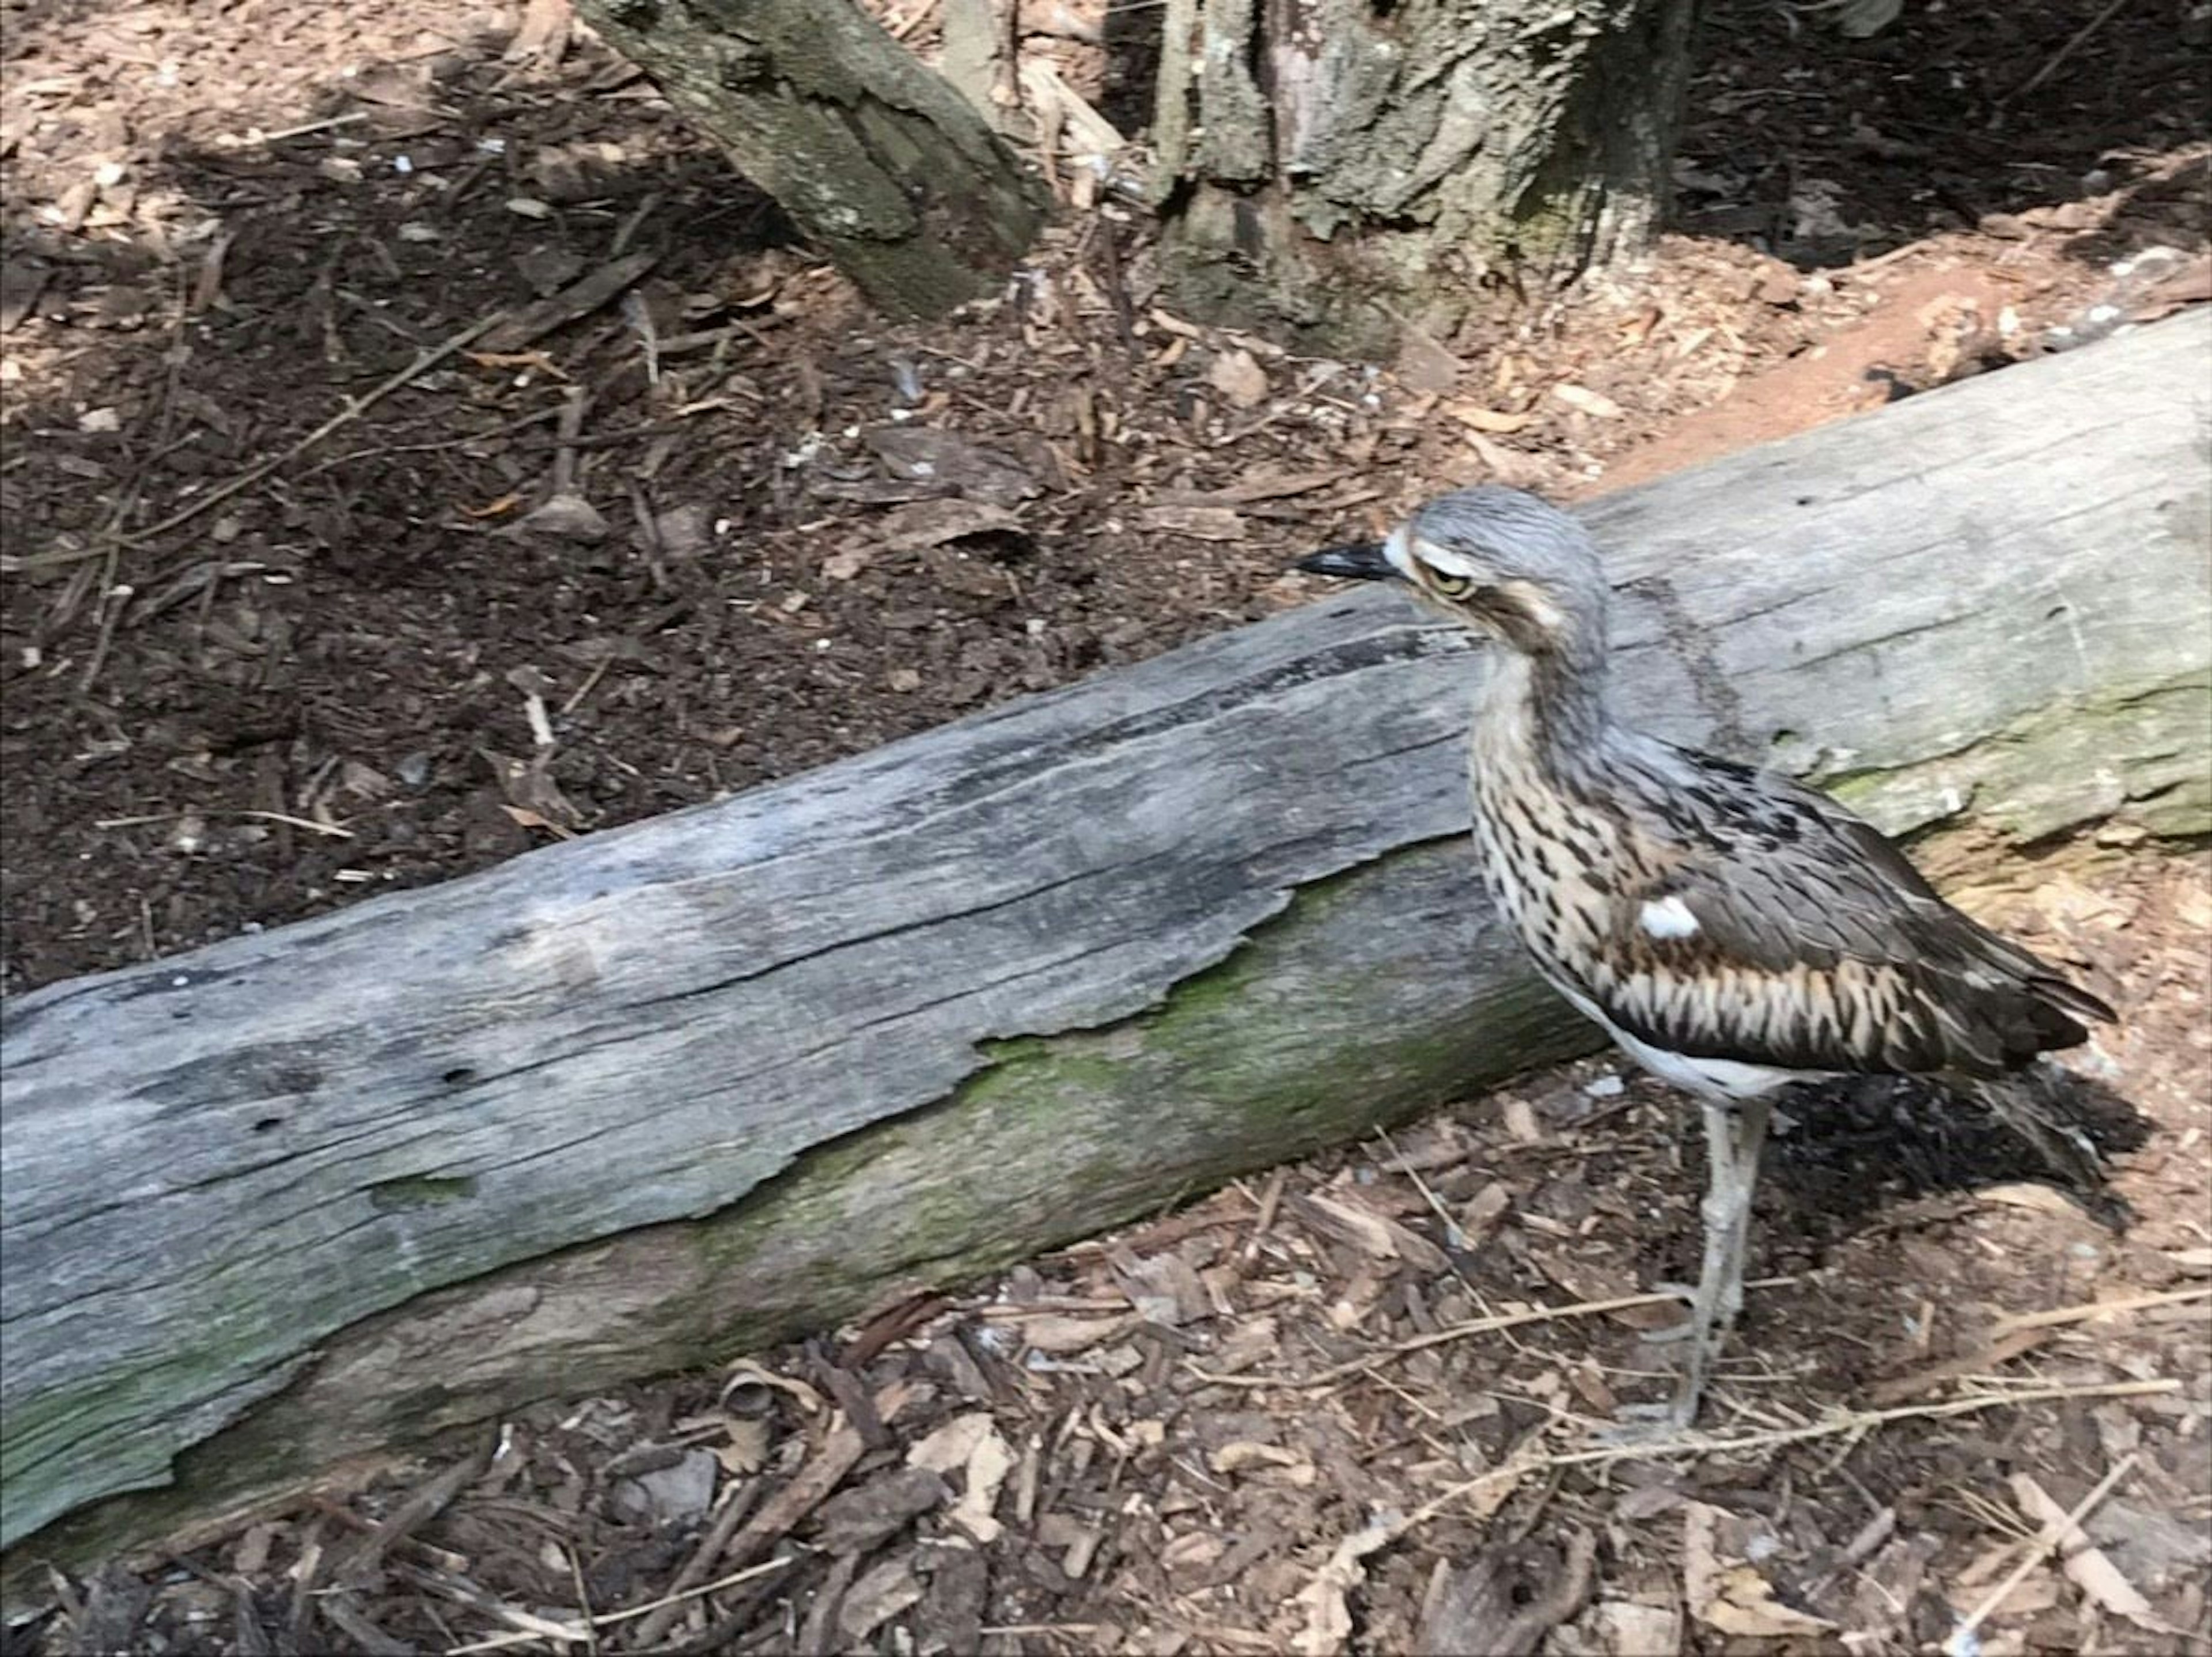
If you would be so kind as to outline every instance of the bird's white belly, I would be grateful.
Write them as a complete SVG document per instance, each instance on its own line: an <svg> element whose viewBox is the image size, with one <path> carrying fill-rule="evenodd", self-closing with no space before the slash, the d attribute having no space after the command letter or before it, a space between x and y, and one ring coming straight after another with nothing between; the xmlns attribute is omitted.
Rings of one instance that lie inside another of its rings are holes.
<svg viewBox="0 0 2212 1657"><path fill-rule="evenodd" d="M1648 1071L1670 1084L1706 1098L1751 1099L1761 1096L1795 1082L1816 1079L1830 1072L1797 1071L1721 1058L1694 1057L1656 1047L1617 1027L1583 994L1548 972L1543 974L1562 998L1608 1033L1616 1044Z"/></svg>

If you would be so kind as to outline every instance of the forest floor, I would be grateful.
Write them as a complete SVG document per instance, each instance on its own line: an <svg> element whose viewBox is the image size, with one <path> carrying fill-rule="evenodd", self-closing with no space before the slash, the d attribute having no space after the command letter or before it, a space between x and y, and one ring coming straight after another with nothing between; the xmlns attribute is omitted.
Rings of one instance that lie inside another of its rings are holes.
<svg viewBox="0 0 2212 1657"><path fill-rule="evenodd" d="M1918 8L1869 41L1843 40L1813 11L1730 0L1710 7L1672 233L1635 280L1527 294L1381 368L1291 355L1163 308L1139 212L1085 194L1001 298L926 327L872 319L635 75L538 6L0 0L0 987L13 993L479 868L533 846L716 797L1304 601L1288 561L1451 484L1496 478L1573 500L2212 299L2203 7ZM2094 1054L2153 1130L2120 1176L2141 1223L2115 1242L2034 1186L1964 1191L2006 1166L1901 1100L1843 1101L1777 1150L1765 1270L1718 1426L1765 1444L1690 1460L1571 1461L1566 1429L1638 1387L1635 1308L1557 1316L1686 1270L1695 1180L1667 1103L1584 1067L1474 1105L807 1350L516 1422L500 1460L379 1542L380 1570L332 1576L405 1487L336 1496L149 1568L64 1581L35 1638L53 1650L441 1649L499 1635L507 1648L735 1649L1368 1649L1915 1650L2002 1575L2043 1496L2063 1508L2118 1469L2086 1528L2105 1551L2030 1572L1992 1615L1982 1649L2179 1650L2212 1581L2203 865L2148 862L2077 880L2027 865L2014 907L2125 993L2130 1025ZM1041 7L1030 43L1117 116L1132 100L1090 6ZM2031 1386L2045 1403L1838 1423L1836 1409L1911 1411ZM1412 1342L1540 1298L1553 1315L1465 1341ZM759 1573L623 1622L687 1570ZM931 9L909 0L886 20L925 39ZM2134 1310L2015 1320L2120 1297Z"/></svg>

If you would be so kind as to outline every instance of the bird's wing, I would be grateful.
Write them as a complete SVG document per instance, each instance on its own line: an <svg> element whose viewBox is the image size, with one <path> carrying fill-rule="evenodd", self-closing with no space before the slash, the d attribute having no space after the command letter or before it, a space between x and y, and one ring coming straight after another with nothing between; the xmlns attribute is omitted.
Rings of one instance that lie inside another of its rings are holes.
<svg viewBox="0 0 2212 1657"><path fill-rule="evenodd" d="M2112 1019L2111 1010L2033 955L1991 933L1942 901L1893 844L1833 801L1773 774L1684 754L1687 769L1649 797L1654 808L1635 831L1648 837L1645 880L1624 883L1611 905L1607 956L1612 981L1599 994L1608 1016L1634 1035L1671 1051L1806 1070L1996 1074L2087 1038L2081 1018Z"/></svg>

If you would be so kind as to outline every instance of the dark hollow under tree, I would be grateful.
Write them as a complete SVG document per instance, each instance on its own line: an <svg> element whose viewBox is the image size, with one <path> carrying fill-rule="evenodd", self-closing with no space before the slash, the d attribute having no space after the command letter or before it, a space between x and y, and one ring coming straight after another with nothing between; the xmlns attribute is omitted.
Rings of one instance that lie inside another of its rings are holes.
<svg viewBox="0 0 2212 1657"><path fill-rule="evenodd" d="M970 105L849 0L577 0L577 9L613 48L646 70L684 115L726 149L738 170L768 192L878 307L899 315L934 316L989 290L1028 247L1045 218L1042 187Z"/></svg>
<svg viewBox="0 0 2212 1657"><path fill-rule="evenodd" d="M1178 303L1200 317L1293 334L1335 350L1387 346L1409 320L1441 331L1484 280L1501 272L1553 280L1632 258L1647 245L1662 211L1687 75L1694 0L1169 0L1164 16L1155 137L1166 278Z"/></svg>

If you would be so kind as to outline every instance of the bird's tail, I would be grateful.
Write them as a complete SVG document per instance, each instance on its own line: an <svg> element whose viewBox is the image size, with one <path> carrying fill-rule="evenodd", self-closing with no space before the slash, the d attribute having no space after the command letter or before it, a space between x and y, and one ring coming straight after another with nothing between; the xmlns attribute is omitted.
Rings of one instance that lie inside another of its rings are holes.
<svg viewBox="0 0 2212 1657"><path fill-rule="evenodd" d="M2062 1177L2078 1202L2094 1217L2112 1230L2123 1229L2133 1217L2128 1204L2108 1188L2104 1156L2083 1127L2075 1090L2080 1084L2069 1072L2046 1060L2039 1060L2023 1068L1998 1077L1969 1078L1963 1084L1967 1092L2037 1150L2052 1171Z"/></svg>

